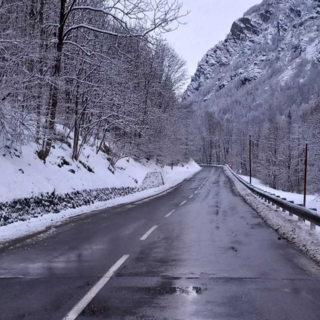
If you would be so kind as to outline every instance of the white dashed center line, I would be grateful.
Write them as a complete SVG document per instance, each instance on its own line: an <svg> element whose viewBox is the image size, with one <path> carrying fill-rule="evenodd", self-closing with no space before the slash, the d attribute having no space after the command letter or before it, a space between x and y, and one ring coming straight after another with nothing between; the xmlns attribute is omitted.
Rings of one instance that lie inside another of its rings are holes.
<svg viewBox="0 0 320 320"><path fill-rule="evenodd" d="M142 241L146 240L147 238L158 226L156 226L158 225L154 226L142 237L139 239Z"/></svg>
<svg viewBox="0 0 320 320"><path fill-rule="evenodd" d="M175 211L176 210L172 210L172 211L168 213L165 217L166 218L170 217Z"/></svg>
<svg viewBox="0 0 320 320"><path fill-rule="evenodd" d="M193 198L193 196L192 194L189 198L189 199Z"/></svg>
<svg viewBox="0 0 320 320"><path fill-rule="evenodd" d="M179 206L183 206L187 201L183 201Z"/></svg>
<svg viewBox="0 0 320 320"><path fill-rule="evenodd" d="M101 279L97 282L95 286L91 288L89 292L85 295L63 319L64 320L75 320L91 301L107 283L111 278L114 274L123 264L129 257L129 255L125 255L120 259L117 261Z"/></svg>

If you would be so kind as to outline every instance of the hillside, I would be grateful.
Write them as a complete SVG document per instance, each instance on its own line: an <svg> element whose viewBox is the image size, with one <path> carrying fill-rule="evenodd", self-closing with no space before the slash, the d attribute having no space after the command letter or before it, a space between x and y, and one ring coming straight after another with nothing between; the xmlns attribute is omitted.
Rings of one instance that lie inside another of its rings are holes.
<svg viewBox="0 0 320 320"><path fill-rule="evenodd" d="M248 174L249 166L249 136L252 136L254 175L273 188L280 188L284 190L302 192L305 144L309 142L309 187L312 192L320 192L318 155L320 150L317 137L320 132L319 120L320 116L319 94L320 90L319 65L320 61L320 2L313 0L265 0L246 12L243 17L234 22L225 40L209 50L200 62L197 70L184 95L185 105L192 105L195 111L194 122L194 158L202 162L227 162L241 173Z"/></svg>
<svg viewBox="0 0 320 320"><path fill-rule="evenodd" d="M147 174L155 172L161 173L165 183L171 182L172 176L176 176L179 181L179 171L188 171L188 166L179 165L173 167L173 171L170 166L162 166L154 161L142 160L138 161L128 157L123 158L118 161L115 166L111 166L108 160L108 156L102 153L96 154L95 149L87 145L82 153L78 162L71 159L69 146L56 147L50 155L47 162L43 163L36 155L36 147L33 143L32 144L22 147L21 151L14 151L11 153L4 153L0 158L1 184L0 185L0 203L9 202L20 199L40 196L42 194L54 194L62 195L73 192L87 190L97 190L105 188L129 188L144 189L143 183ZM193 162L191 166L199 167Z"/></svg>
<svg viewBox="0 0 320 320"><path fill-rule="evenodd" d="M208 94L204 99L208 99L215 93L227 89L231 86L241 87L253 81L263 78L272 78L280 85L288 81L301 69L312 72L313 64L320 62L320 40L318 36L319 26L320 2L315 0L264 0L262 3L252 8L241 18L234 22L226 39L208 51L200 62L197 70L186 92L186 97L190 97L208 85Z"/></svg>

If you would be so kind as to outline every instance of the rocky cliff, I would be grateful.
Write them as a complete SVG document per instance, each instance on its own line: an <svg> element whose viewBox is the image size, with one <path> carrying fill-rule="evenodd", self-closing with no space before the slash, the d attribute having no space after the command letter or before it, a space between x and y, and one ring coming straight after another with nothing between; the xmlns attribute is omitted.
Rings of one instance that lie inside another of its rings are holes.
<svg viewBox="0 0 320 320"><path fill-rule="evenodd" d="M262 77L269 79L273 78L281 85L295 76L303 78L300 72L301 62L303 62L304 74L312 69L312 64L320 63L320 0L265 0L260 4L256 5L246 12L243 17L234 22L226 39L208 51L199 63L196 73L192 78L191 82L185 93L185 98L189 98L202 91L202 97L205 101L217 93L231 86L238 89Z"/></svg>

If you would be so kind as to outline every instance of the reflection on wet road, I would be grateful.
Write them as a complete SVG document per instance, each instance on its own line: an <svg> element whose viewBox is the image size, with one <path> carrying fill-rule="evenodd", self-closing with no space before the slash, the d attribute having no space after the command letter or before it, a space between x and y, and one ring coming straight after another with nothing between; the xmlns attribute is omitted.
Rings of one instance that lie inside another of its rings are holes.
<svg viewBox="0 0 320 320"><path fill-rule="evenodd" d="M75 220L62 226L46 237L36 238L0 253L0 319L61 320L81 303L78 320L109 319L147 320L224 319L272 319L281 320L320 319L320 268L284 241L279 241L278 237L238 195L221 167L205 168L197 175L173 191L158 198L138 204L100 211ZM118 261L123 262L114 274L109 272ZM88 296L88 292L94 292L82 305L80 300ZM96 290L99 280L103 285Z"/></svg>

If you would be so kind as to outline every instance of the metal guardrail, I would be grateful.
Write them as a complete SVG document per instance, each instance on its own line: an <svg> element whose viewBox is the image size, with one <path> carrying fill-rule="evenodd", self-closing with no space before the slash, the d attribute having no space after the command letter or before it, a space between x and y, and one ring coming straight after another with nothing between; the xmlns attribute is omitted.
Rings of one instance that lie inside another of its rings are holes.
<svg viewBox="0 0 320 320"><path fill-rule="evenodd" d="M226 168L233 174L236 179L240 182L252 192L267 202L275 205L279 208L282 208L283 211L287 211L290 215L294 215L298 216L302 220L308 220L311 224L311 229L314 230L316 226L320 226L320 216L314 213L314 210L309 209L292 203L265 191L253 186L240 177L226 164Z"/></svg>
<svg viewBox="0 0 320 320"><path fill-rule="evenodd" d="M209 163L211 164L205 163L198 163L199 166L204 167L212 167L221 166L225 166L224 162L223 164L219 163Z"/></svg>

